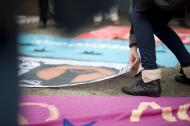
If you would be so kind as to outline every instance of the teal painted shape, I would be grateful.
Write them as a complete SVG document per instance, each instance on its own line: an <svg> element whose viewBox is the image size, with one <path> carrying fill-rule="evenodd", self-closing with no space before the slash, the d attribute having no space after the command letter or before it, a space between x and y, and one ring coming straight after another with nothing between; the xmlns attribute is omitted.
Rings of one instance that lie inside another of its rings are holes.
<svg viewBox="0 0 190 126"><path fill-rule="evenodd" d="M170 67L174 67L179 63L176 57L165 45L160 45L160 44L156 46L156 50L157 54L156 52L157 59L157 63L159 66ZM186 45L186 49L190 52L190 46L188 45Z"/></svg>
<svg viewBox="0 0 190 126"><path fill-rule="evenodd" d="M92 126L97 123L95 122L97 121L93 121L84 125L82 126Z"/></svg>
<svg viewBox="0 0 190 126"><path fill-rule="evenodd" d="M122 63L127 63L128 61L128 57L127 59L129 52L128 43L118 40L108 41L104 40L84 39L72 39L59 37L55 37L40 35L35 35L21 34L19 38L19 54L23 56L43 57L61 59L68 59L75 60L90 61L101 62ZM122 49L125 48L127 49Z"/></svg>
<svg viewBox="0 0 190 126"><path fill-rule="evenodd" d="M64 119L63 124L63 126L74 126L68 119ZM93 126L96 122L97 121L92 121L92 122L82 125L83 126Z"/></svg>
<svg viewBox="0 0 190 126"><path fill-rule="evenodd" d="M62 59L71 60L88 61L99 62L124 63L128 63L128 57L129 53L128 42L120 40L107 40L85 39L76 39L59 37L43 35L25 34L20 34L18 39L19 41L19 54L22 56L29 56L36 57L49 58ZM175 67L175 65L179 63L178 62L176 58L171 52L169 49L164 46L160 44L156 46L157 58L157 62L159 66L170 67ZM190 51L190 46L186 44L186 48Z"/></svg>
<svg viewBox="0 0 190 126"><path fill-rule="evenodd" d="M63 125L64 126L74 126L69 120L65 119L64 118Z"/></svg>

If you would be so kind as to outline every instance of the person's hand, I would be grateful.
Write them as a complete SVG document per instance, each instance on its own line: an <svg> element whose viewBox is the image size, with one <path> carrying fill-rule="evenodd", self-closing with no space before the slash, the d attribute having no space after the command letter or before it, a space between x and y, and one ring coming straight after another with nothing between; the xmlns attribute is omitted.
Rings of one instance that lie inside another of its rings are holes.
<svg viewBox="0 0 190 126"><path fill-rule="evenodd" d="M134 70L138 68L140 63L140 58L137 51L137 46L132 46L130 50L129 58L130 66L131 70Z"/></svg>

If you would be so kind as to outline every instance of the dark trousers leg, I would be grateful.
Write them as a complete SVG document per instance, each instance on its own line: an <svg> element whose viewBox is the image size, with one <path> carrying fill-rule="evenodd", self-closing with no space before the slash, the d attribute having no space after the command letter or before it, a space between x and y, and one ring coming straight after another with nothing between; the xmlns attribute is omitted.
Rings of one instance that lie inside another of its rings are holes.
<svg viewBox="0 0 190 126"><path fill-rule="evenodd" d="M141 58L142 66L144 69L156 69L158 68L156 62L156 58L155 43L153 30L151 20L150 22L149 17L144 14L134 11L132 15L132 20L134 31L136 37L137 43L140 53Z"/></svg>
<svg viewBox="0 0 190 126"><path fill-rule="evenodd" d="M40 17L40 21L42 21L46 23L47 22L48 14L48 0L39 0L39 11Z"/></svg>
<svg viewBox="0 0 190 126"><path fill-rule="evenodd" d="M159 25L154 25L153 30L154 28L154 32L159 39L172 51L177 58L183 68L184 67L190 66L190 55L182 42L182 41L176 33L167 25L157 26Z"/></svg>
<svg viewBox="0 0 190 126"><path fill-rule="evenodd" d="M171 19L172 15L170 14L167 15L167 14L158 11L155 15L155 13L143 14L138 12L134 12L133 15L132 19L134 30L137 40L137 42L139 49L141 57L142 65L145 69L156 69L157 67L156 63L155 44L154 36L152 35L156 34L161 41L172 51L179 61L182 67L185 67L190 66L190 56L188 52L184 46L181 40L178 36L168 25L168 23ZM162 20L156 17L160 17L159 15L165 16L165 18L162 18Z"/></svg>

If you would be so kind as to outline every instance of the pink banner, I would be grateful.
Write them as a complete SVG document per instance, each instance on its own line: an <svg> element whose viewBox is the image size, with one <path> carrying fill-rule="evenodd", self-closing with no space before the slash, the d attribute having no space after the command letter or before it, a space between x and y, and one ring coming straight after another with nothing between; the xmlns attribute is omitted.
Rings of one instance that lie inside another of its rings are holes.
<svg viewBox="0 0 190 126"><path fill-rule="evenodd" d="M92 31L85 33L82 34L77 36L76 38L92 38L104 40L109 40L116 39L127 40L129 39L129 35L130 29L129 27L123 27L119 26L121 27L115 26L109 26L105 27ZM188 29L178 29L174 30L176 31L185 44L190 44L190 30ZM160 41L157 37L155 42L160 43Z"/></svg>
<svg viewBox="0 0 190 126"><path fill-rule="evenodd" d="M74 97L40 96L25 96L21 97L19 118L20 122L20 125L25 126L190 126L190 97L162 97L158 98L140 97L93 97Z"/></svg>
<svg viewBox="0 0 190 126"><path fill-rule="evenodd" d="M82 34L76 37L77 38L92 38L104 40L120 39L124 39L124 40L128 39L130 28L128 27L122 27L112 26L108 26L106 27L105 27L92 31L85 33Z"/></svg>

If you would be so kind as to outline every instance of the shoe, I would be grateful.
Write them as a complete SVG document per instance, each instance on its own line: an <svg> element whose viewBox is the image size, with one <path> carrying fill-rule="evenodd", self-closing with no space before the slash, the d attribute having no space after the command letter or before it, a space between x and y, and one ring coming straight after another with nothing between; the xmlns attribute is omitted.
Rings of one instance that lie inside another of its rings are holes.
<svg viewBox="0 0 190 126"><path fill-rule="evenodd" d="M118 20L116 20L111 22L113 23L111 24L116 25L120 25L120 21Z"/></svg>
<svg viewBox="0 0 190 126"><path fill-rule="evenodd" d="M181 67L180 74L181 75L176 75L175 77L175 81L182 84L186 84L190 85L190 77L189 79L190 75L189 76L190 72L190 67L183 67L182 69Z"/></svg>
<svg viewBox="0 0 190 126"><path fill-rule="evenodd" d="M38 27L41 28L46 28L47 27L47 23L43 21L40 21Z"/></svg>
<svg viewBox="0 0 190 126"><path fill-rule="evenodd" d="M97 27L101 25L101 22L94 22L94 27Z"/></svg>
<svg viewBox="0 0 190 126"><path fill-rule="evenodd" d="M142 79L140 80L134 85L130 87L124 87L122 88L122 92L123 92L130 95L141 96L145 96L156 97L160 97L161 93L161 91L160 80L155 80L148 83L144 83Z"/></svg>
<svg viewBox="0 0 190 126"><path fill-rule="evenodd" d="M188 78L183 74L179 75L176 75L175 77L175 81L179 83L184 84L190 85L190 78Z"/></svg>

